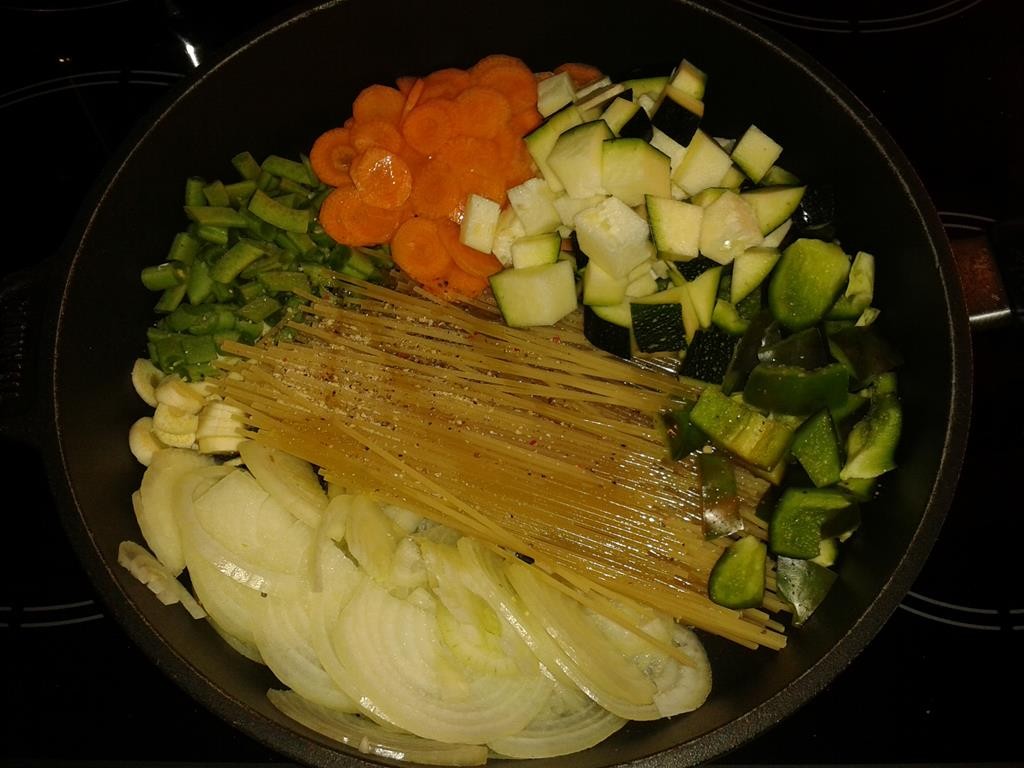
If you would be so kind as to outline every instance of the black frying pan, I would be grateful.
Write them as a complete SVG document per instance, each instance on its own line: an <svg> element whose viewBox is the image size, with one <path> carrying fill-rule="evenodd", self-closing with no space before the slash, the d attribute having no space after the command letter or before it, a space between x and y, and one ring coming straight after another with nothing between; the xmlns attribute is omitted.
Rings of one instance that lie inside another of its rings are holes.
<svg viewBox="0 0 1024 768"><path fill-rule="evenodd" d="M967 312L948 243L925 191L901 152L864 106L836 80L793 46L721 6L662 0L635 0L627 4L526 0L509 7L459 1L352 0L318 6L262 32L179 88L123 150L88 200L62 258L31 277L24 295L41 294L37 348L40 368L22 371L23 383L39 385L40 401L5 417L4 431L30 438L45 453L68 534L100 595L134 641L176 682L215 713L290 759L317 765L357 765L359 758L284 718L264 699L270 676L228 648L208 626L162 605L115 562L120 540L140 540L128 500L142 473L127 449L127 428L144 411L128 380L131 362L144 351L143 330L151 320L152 297L137 284L140 267L155 262L180 224L180 197L184 175L220 176L237 151L295 156L324 128L341 122L355 94L366 85L448 66L467 66L489 52L518 54L538 71L568 60L594 62L617 78L668 71L684 55L709 72L708 127L718 135L738 135L753 120L786 146L786 164L805 179L835 181L841 218L838 229L848 252L863 248L878 256L878 296L884 333L906 354L900 384L906 415L899 470L888 477L857 535L848 543L837 585L808 625L792 633L785 653L749 652L708 637L716 678L713 694L703 709L673 720L628 727L602 746L550 765L603 766L638 761L645 766L694 764L721 754L762 732L814 696L858 654L886 621L918 573L938 533L960 469L971 405L971 354Z"/></svg>

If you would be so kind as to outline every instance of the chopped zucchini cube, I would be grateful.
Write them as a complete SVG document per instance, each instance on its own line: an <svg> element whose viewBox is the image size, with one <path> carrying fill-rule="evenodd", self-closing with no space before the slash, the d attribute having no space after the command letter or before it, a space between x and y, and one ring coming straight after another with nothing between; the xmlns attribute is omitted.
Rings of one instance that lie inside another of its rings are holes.
<svg viewBox="0 0 1024 768"><path fill-rule="evenodd" d="M669 157L655 148L646 141L638 138L618 138L604 141L602 148L602 185L608 193L617 197L631 208L642 204L647 194L670 198L671 189Z"/></svg>
<svg viewBox="0 0 1024 768"><path fill-rule="evenodd" d="M616 197L609 197L601 203L578 213L575 218L577 240L581 251L613 277L623 277L639 264L655 255L655 248L650 239L648 223L630 207Z"/></svg>
<svg viewBox="0 0 1024 768"><path fill-rule="evenodd" d="M758 183L778 159L782 152L782 147L756 126L751 125L737 143L732 152L732 159L753 182Z"/></svg>
<svg viewBox="0 0 1024 768"><path fill-rule="evenodd" d="M554 263L519 269L505 269L489 278L493 294L505 321L511 327L549 326L554 324L576 309L577 298L574 274L571 261L561 260Z"/></svg>
<svg viewBox="0 0 1024 768"><path fill-rule="evenodd" d="M698 256L701 226L704 209L691 203L675 200L668 196L646 195L647 214L653 240L659 255L673 259L689 260Z"/></svg>
<svg viewBox="0 0 1024 768"><path fill-rule="evenodd" d="M613 137L611 130L603 120L598 119L575 126L558 136L546 159L547 163L571 197L582 198L605 193L602 180L603 142Z"/></svg>
<svg viewBox="0 0 1024 768"><path fill-rule="evenodd" d="M726 190L704 210L702 221L699 247L702 254L721 264L728 264L747 249L761 244L763 237L757 217L751 205L739 194Z"/></svg>

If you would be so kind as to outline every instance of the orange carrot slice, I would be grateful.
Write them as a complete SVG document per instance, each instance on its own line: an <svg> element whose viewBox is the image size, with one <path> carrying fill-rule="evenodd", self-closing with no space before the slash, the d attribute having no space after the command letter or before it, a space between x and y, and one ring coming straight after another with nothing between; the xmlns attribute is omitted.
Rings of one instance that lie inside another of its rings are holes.
<svg viewBox="0 0 1024 768"><path fill-rule="evenodd" d="M401 119L403 122L408 115L417 105L422 97L424 86L424 82L422 78L417 78L410 88L406 96L406 100L402 110Z"/></svg>
<svg viewBox="0 0 1024 768"><path fill-rule="evenodd" d="M407 98L418 78L414 76L401 76L396 79L396 86L400 92Z"/></svg>
<svg viewBox="0 0 1024 768"><path fill-rule="evenodd" d="M358 95L353 103L352 114L357 122L367 122L380 120L394 125L398 124L407 98L396 88L379 84L374 84L363 89Z"/></svg>
<svg viewBox="0 0 1024 768"><path fill-rule="evenodd" d="M478 137L461 135L452 137L437 150L434 156L459 171L468 170L496 176L501 176L499 147L495 141Z"/></svg>
<svg viewBox="0 0 1024 768"><path fill-rule="evenodd" d="M397 209L402 207L409 198L412 188L412 173L407 163L399 156L381 147L374 146L366 149L352 161L350 174L353 182L364 202L376 207L388 209Z"/></svg>
<svg viewBox="0 0 1024 768"><path fill-rule="evenodd" d="M473 75L476 84L499 90L508 100L514 113L536 107L537 99L537 88L536 79L532 71L521 62L491 67Z"/></svg>
<svg viewBox="0 0 1024 768"><path fill-rule="evenodd" d="M463 202L463 194L458 176L448 164L436 158L426 161L414 176L412 192L410 198L413 209L417 215L438 218L459 217Z"/></svg>
<svg viewBox="0 0 1024 768"><path fill-rule="evenodd" d="M373 146L381 147L393 153L401 153L404 141L397 127L388 122L380 120L374 120L363 122L358 120L354 123L351 134L353 146L357 152L362 152Z"/></svg>
<svg viewBox="0 0 1024 768"><path fill-rule="evenodd" d="M568 72L574 88L577 90L593 83L600 79L604 76L600 70L593 66L587 64L576 62L566 62L555 68L554 73Z"/></svg>
<svg viewBox="0 0 1024 768"><path fill-rule="evenodd" d="M354 186L336 188L327 195L320 208L319 221L325 232L337 242L352 246L376 245L388 242L400 224L400 212L371 206L364 201Z"/></svg>
<svg viewBox="0 0 1024 768"><path fill-rule="evenodd" d="M466 136L492 138L505 129L512 114L512 109L508 100L502 93L491 88L480 86L471 86L456 97L455 102L457 109L455 113L456 125L456 132Z"/></svg>
<svg viewBox="0 0 1024 768"><path fill-rule="evenodd" d="M409 112L402 123L402 133L407 143L416 150L425 155L431 155L452 137L457 108L455 102L446 98L438 98L420 103Z"/></svg>
<svg viewBox="0 0 1024 768"><path fill-rule="evenodd" d="M449 299L458 297L475 298L485 291L489 286L488 278L472 274L461 268L456 264L446 276L446 293Z"/></svg>
<svg viewBox="0 0 1024 768"><path fill-rule="evenodd" d="M323 183L333 186L344 186L352 184L349 174L350 164L355 155L355 150L351 143L350 130L339 127L325 131L314 141L309 154L310 163L315 174Z"/></svg>
<svg viewBox="0 0 1024 768"><path fill-rule="evenodd" d="M413 217L408 219L399 226L391 241L391 255L396 265L412 278L423 285L444 277L451 268L452 259L442 240L436 222L431 218Z"/></svg>
<svg viewBox="0 0 1024 768"><path fill-rule="evenodd" d="M471 275L484 278L496 273L502 269L502 264L493 254L481 252L462 243L459 238L459 226L450 220L438 221L438 232L443 243L452 259L460 269Z"/></svg>
<svg viewBox="0 0 1024 768"><path fill-rule="evenodd" d="M471 84L471 77L468 71L456 68L447 68L432 72L424 78L424 86L421 100L427 100L437 98L454 98Z"/></svg>
<svg viewBox="0 0 1024 768"><path fill-rule="evenodd" d="M475 76L494 68L498 68L508 66L526 66L522 59L508 54L497 53L485 56L475 63L470 69L470 73Z"/></svg>
<svg viewBox="0 0 1024 768"><path fill-rule="evenodd" d="M543 121L543 117L535 106L530 108L520 111L513 115L510 120L510 130L518 137L524 137L538 127Z"/></svg>

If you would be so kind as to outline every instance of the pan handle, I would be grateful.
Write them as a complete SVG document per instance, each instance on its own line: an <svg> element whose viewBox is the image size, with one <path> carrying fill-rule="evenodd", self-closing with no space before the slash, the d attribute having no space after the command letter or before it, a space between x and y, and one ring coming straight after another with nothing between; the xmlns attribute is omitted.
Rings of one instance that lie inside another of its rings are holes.
<svg viewBox="0 0 1024 768"><path fill-rule="evenodd" d="M52 259L24 270L5 275L0 280L0 438L38 446L38 436L42 434L43 406L45 399L42 392L41 358L44 311L52 267Z"/></svg>
<svg viewBox="0 0 1024 768"><path fill-rule="evenodd" d="M984 233L952 239L951 243L966 302L971 325L976 328L990 328L1024 321L1024 218L994 222Z"/></svg>

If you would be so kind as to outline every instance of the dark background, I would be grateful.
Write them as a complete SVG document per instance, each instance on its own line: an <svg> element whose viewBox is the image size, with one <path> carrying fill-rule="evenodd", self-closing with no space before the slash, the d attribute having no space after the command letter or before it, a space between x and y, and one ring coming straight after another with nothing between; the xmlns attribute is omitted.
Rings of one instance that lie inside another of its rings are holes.
<svg viewBox="0 0 1024 768"><path fill-rule="evenodd" d="M717 762L727 765L1023 764L1019 731L1024 629L1017 476L1024 463L1024 410L1021 331L1011 327L974 333L976 406L963 476L942 534L917 583L876 639L818 698L758 739ZM0 649L5 695L0 757L11 765L284 765L281 759L200 708L143 657L101 607L63 536L40 460L18 443L1 441L6 520L0 583ZM7 287L58 251L87 191L132 128L193 67L184 45L191 42L201 62L250 28L287 11L286 2L50 1L0 2L0 126L3 133L4 213L0 275ZM739 0L732 4L810 53L848 85L891 132L927 186L952 240L975 235L1024 211L1024 58L1022 6L1012 0L924 0L801 2ZM5 305L0 348L0 407L9 407L20 355L8 331L18 313Z"/></svg>

